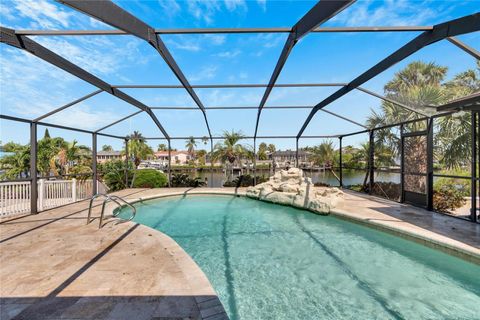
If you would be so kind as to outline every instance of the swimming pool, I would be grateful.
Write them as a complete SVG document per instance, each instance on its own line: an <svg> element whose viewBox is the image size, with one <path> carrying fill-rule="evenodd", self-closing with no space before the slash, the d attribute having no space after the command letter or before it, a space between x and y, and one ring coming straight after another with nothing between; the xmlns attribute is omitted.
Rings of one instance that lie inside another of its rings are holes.
<svg viewBox="0 0 480 320"><path fill-rule="evenodd" d="M258 201L242 197L224 196L192 196L182 197L168 197L137 203L137 214L135 221L164 232L178 242L202 269L217 292L231 319L472 319L478 319L480 314L480 267L449 255L401 238L330 216L321 216L302 210Z"/></svg>

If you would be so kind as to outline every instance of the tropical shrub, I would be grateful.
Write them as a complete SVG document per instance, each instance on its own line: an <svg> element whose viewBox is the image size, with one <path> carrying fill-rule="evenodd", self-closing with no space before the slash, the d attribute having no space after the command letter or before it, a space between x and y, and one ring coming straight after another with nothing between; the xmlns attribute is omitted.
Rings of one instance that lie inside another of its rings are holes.
<svg viewBox="0 0 480 320"><path fill-rule="evenodd" d="M254 180L253 176L246 174L248 175L242 175L238 177L231 181L227 181L222 185L225 187L244 187L253 186L254 184ZM262 183L268 181L268 178L264 176L257 176L256 178L256 182L257 184Z"/></svg>
<svg viewBox="0 0 480 320"><path fill-rule="evenodd" d="M375 182L373 186L373 189L372 194L385 198L390 199L388 200L400 201L401 193L400 183L386 182Z"/></svg>
<svg viewBox="0 0 480 320"><path fill-rule="evenodd" d="M323 182L315 182L314 185L316 187L330 187L330 184Z"/></svg>
<svg viewBox="0 0 480 320"><path fill-rule="evenodd" d="M133 188L155 188L164 187L168 184L168 180L165 174L161 172L154 169L144 169L140 170L136 170L133 183Z"/></svg>
<svg viewBox="0 0 480 320"><path fill-rule="evenodd" d="M453 211L458 208L459 208L466 204L466 199L465 201L464 196L461 191L456 188L452 185L445 184L440 188L436 190L434 188L433 199L433 206L436 211L445 212Z"/></svg>
<svg viewBox="0 0 480 320"><path fill-rule="evenodd" d="M447 178L438 178L434 183L434 191L439 191L449 189L454 189L459 192L458 193L462 195L462 197L466 197L470 195L470 181L469 179ZM455 175L458 173L456 172L452 172L451 175Z"/></svg>
<svg viewBox="0 0 480 320"><path fill-rule="evenodd" d="M202 178L198 177L192 178L188 175L183 173L177 173L172 175L171 184L172 187L192 187L196 188L197 187L201 187L205 185L205 182L200 179Z"/></svg>
<svg viewBox="0 0 480 320"><path fill-rule="evenodd" d="M107 186L110 191L116 191L130 187L133 176L133 165L130 161L127 170L128 180L126 184L125 177L125 162L121 160L111 160L113 161L108 161L102 164L98 164L97 171L99 176Z"/></svg>
<svg viewBox="0 0 480 320"><path fill-rule="evenodd" d="M372 195L377 196L396 201L400 201L401 192L399 183L389 182L375 182L373 186ZM351 185L344 187L354 191L369 193L369 184L363 185L365 184L357 184L355 185Z"/></svg>

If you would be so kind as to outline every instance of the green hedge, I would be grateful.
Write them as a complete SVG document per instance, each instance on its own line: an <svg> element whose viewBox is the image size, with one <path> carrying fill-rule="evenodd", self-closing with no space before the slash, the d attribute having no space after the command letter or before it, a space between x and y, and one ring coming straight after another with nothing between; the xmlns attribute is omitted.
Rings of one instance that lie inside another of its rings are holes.
<svg viewBox="0 0 480 320"><path fill-rule="evenodd" d="M154 169L144 169L136 171L134 180L133 185L134 188L155 188L164 187L168 184L168 180L166 175Z"/></svg>

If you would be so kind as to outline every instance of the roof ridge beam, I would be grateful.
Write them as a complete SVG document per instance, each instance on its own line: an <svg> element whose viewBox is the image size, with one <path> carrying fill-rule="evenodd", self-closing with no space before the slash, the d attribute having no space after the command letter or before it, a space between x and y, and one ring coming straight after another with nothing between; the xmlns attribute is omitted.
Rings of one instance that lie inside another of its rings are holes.
<svg viewBox="0 0 480 320"><path fill-rule="evenodd" d="M254 136L257 136L259 123L262 110L265 105L270 94L285 64L292 49L299 40L314 29L353 3L355 0L346 0L328 1L320 1L311 8L292 28L282 50L276 65L260 103L258 109Z"/></svg>
<svg viewBox="0 0 480 320"><path fill-rule="evenodd" d="M153 30L158 34L236 34L259 33L290 33L292 28L282 27L273 27L269 28L253 27L247 28L178 28L174 29L156 28ZM356 27L319 27L312 30L311 33L344 33L367 32L419 32L432 30L433 26L358 26ZM73 36L96 35L129 35L129 33L122 30L109 30L105 29L101 30L24 30L16 30L16 34L31 36Z"/></svg>
<svg viewBox="0 0 480 320"><path fill-rule="evenodd" d="M301 137L306 128L317 111L325 107L366 82L412 54L429 45L449 37L455 36L480 30L480 13L477 13L435 25L431 31L425 31L401 47L384 59L351 81L347 86L343 87L316 105L315 105L296 137Z"/></svg>

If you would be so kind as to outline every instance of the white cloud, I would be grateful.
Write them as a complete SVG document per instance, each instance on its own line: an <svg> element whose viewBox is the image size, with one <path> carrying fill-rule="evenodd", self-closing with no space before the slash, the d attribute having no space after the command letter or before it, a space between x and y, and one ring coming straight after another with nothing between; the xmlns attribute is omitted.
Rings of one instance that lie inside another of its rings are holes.
<svg viewBox="0 0 480 320"><path fill-rule="evenodd" d="M202 80L211 79L215 77L216 76L217 66L204 66L198 73L194 74L187 78L191 81L198 81Z"/></svg>
<svg viewBox="0 0 480 320"><path fill-rule="evenodd" d="M214 55L221 58L225 58L229 59L233 58L237 56L241 53L241 50L237 49L229 51L224 51Z"/></svg>
<svg viewBox="0 0 480 320"><path fill-rule="evenodd" d="M213 24L215 14L222 11L223 7L220 1L191 0L187 1L187 9L190 14L196 19L204 22L208 25ZM241 11L242 14L247 12L248 8L246 4L245 0L224 0L223 4L228 11L232 12L237 11Z"/></svg>
<svg viewBox="0 0 480 320"><path fill-rule="evenodd" d="M244 0L225 0L224 2L227 9L227 10L232 11L239 9L243 9L245 10L247 9L246 4Z"/></svg>
<svg viewBox="0 0 480 320"><path fill-rule="evenodd" d="M256 90L244 89L198 89L197 92L204 105L209 106L240 106L244 107L251 106L258 106L259 103L263 94L263 89Z"/></svg>
<svg viewBox="0 0 480 320"><path fill-rule="evenodd" d="M73 100L75 97L66 93L69 87L82 82L65 72L46 63L26 52L15 49L8 48L1 51L0 62L2 66L2 83L9 83L9 90L2 90L1 99L2 113L6 111L31 119L59 107L59 101L66 101Z"/></svg>
<svg viewBox="0 0 480 320"><path fill-rule="evenodd" d="M170 45L174 48L187 51L196 52L201 51L201 50L213 45L215 46L219 46L225 43L226 39L226 35L210 35L179 35L171 36L167 38L166 43Z"/></svg>
<svg viewBox="0 0 480 320"><path fill-rule="evenodd" d="M167 42L173 47L177 49L189 51L193 52L197 52L201 50L199 43L187 41L180 41L168 40Z"/></svg>
<svg viewBox="0 0 480 320"><path fill-rule="evenodd" d="M216 11L220 10L219 2L210 1L191 0L187 2L187 8L190 14L198 20L202 20L206 23L209 24L213 23L213 16L215 15Z"/></svg>
<svg viewBox="0 0 480 320"><path fill-rule="evenodd" d="M33 37L35 41L84 69L97 75L104 75L116 73L126 65L125 61L137 64L146 64L152 56L148 53L144 55L140 50L141 40L136 39L132 39L127 42L121 41L113 41L105 36L93 36L91 37L79 37L68 41L64 38L60 37Z"/></svg>
<svg viewBox="0 0 480 320"><path fill-rule="evenodd" d="M54 29L60 27L69 27L69 20L72 14L51 3L44 0L19 0L17 1L8 1L9 3L14 5L20 16L32 20L31 26L36 27Z"/></svg>
<svg viewBox="0 0 480 320"><path fill-rule="evenodd" d="M330 20L331 22L349 26L363 26L386 25L396 26L409 25L420 25L441 14L445 14L446 10L440 10L427 1L394 0L390 0L380 3L378 1L366 0L354 4Z"/></svg>
<svg viewBox="0 0 480 320"><path fill-rule="evenodd" d="M266 0L257 0L258 5L262 8L263 11L266 11Z"/></svg>
<svg viewBox="0 0 480 320"><path fill-rule="evenodd" d="M89 105L84 103L81 108L77 108L73 107L60 112L51 116L47 118L47 122L59 124L65 126L84 129L89 130L96 130L117 120L123 116L107 111L99 111L96 107L94 111Z"/></svg>
<svg viewBox="0 0 480 320"><path fill-rule="evenodd" d="M169 16L173 16L177 14L181 9L180 5L174 0L158 0L158 2L160 6L164 11L162 13L166 14Z"/></svg>
<svg viewBox="0 0 480 320"><path fill-rule="evenodd" d="M206 34L205 33L204 38L207 39L211 44L216 45L220 45L224 44L226 40L226 36L224 35Z"/></svg>

